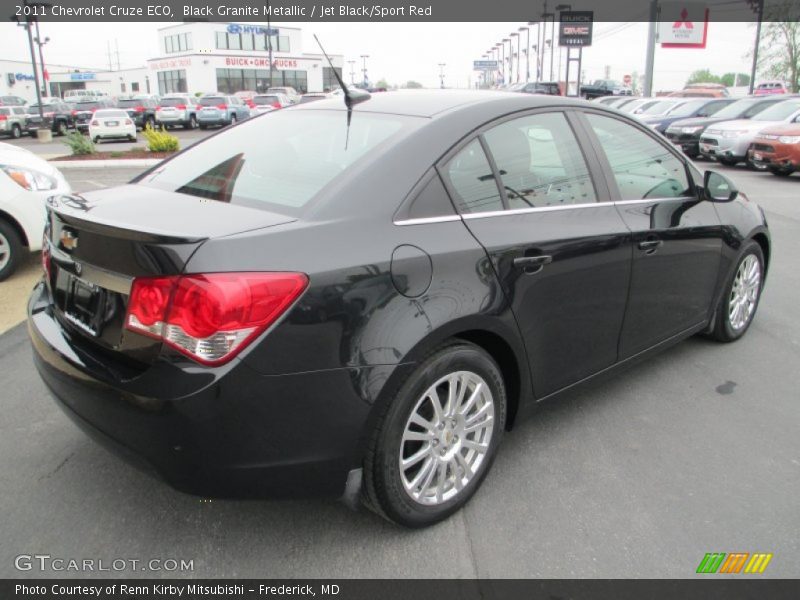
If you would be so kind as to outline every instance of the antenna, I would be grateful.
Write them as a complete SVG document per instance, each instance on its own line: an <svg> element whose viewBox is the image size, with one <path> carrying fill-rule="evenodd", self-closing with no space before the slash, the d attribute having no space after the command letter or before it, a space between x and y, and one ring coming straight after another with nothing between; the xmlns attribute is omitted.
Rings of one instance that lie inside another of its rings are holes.
<svg viewBox="0 0 800 600"><path fill-rule="evenodd" d="M336 79L343 91L345 104L347 109L347 131L345 147L346 150L349 140L349 132L351 121L353 105L363 102L371 98L371 94L367 91L358 89L350 90L339 73L333 65L330 58L324 49L316 34L314 34L314 38L319 46L322 53L325 56Z"/></svg>

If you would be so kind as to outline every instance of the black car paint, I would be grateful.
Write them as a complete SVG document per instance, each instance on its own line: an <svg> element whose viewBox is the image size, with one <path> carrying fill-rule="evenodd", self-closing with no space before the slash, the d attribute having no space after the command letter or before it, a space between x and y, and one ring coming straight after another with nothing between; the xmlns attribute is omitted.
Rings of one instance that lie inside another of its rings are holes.
<svg viewBox="0 0 800 600"><path fill-rule="evenodd" d="M699 119L710 119L714 117L705 113L708 109L709 105L719 105L716 110L720 110L727 105L736 101L735 99L725 98L709 98L704 104L696 109L691 116L687 116L677 117L668 115L664 117L642 120L663 135L669 126L679 121Z"/></svg>
<svg viewBox="0 0 800 600"><path fill-rule="evenodd" d="M609 171L579 113L573 113L598 191L599 206L462 220L443 196L434 167L486 125L534 110L583 110L615 115L646 131L631 119L586 103L550 97L491 93L423 95L392 99L391 93L357 106L353 113L392 110L428 119L424 127L353 167L348 176L323 189L302 218L293 219L165 192L152 200L150 210L133 210L132 198L159 195L154 189L135 186L86 194L84 199L54 199L49 215L49 240L58 240L58 228L72 227L89 241L70 254L51 242L54 260L67 272L75 272L85 259L129 277L169 273L268 270L303 271L311 285L285 316L226 366L205 368L172 350L115 326L117 338L98 344L63 320L52 300L58 282L37 284L29 304L29 330L38 371L65 412L100 441L141 459L179 489L209 496L342 495L349 471L361 466L365 442L379 414L417 363L450 338L468 339L486 348L500 364L508 390L511 428L516 413L564 390L621 368L707 327L724 281L732 274L741 244L754 236L769 254L769 238L763 213L745 198L722 204L700 200L702 180L689 164L698 197L638 204L639 215L626 215ZM689 311L663 323L669 300L657 293L660 276L680 295L687 279L707 283ZM554 260L536 275L515 270L508 259L532 251L550 254ZM636 241L654 234L666 242L656 255L641 256ZM325 100L290 110L341 110L336 100ZM591 222L576 230L567 217L578 210L592 215ZM433 212L416 200L422 193L432 193ZM625 304L637 307L635 322L625 314ZM691 261L697 243L704 259ZM98 258L97 247L112 249Z"/></svg>
<svg viewBox="0 0 800 600"><path fill-rule="evenodd" d="M72 110L68 104L58 101L49 103L44 103L43 106L52 107L52 110L45 110L44 113L48 114L53 113L49 116L43 116L39 114L38 108L30 107L33 112L29 113L27 117L27 121L26 130L29 135L34 136L36 131L43 127L48 128L54 133L60 133L76 127L76 121Z"/></svg>

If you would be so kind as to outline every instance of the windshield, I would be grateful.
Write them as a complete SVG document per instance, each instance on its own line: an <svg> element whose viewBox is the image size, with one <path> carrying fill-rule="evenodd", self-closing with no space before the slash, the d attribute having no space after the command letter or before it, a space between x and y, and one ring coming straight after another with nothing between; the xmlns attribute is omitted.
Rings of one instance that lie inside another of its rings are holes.
<svg viewBox="0 0 800 600"><path fill-rule="evenodd" d="M685 117L692 116L695 112L699 110L709 102L706 100L694 100L685 103L669 113L671 117Z"/></svg>
<svg viewBox="0 0 800 600"><path fill-rule="evenodd" d="M654 104L646 109L640 114L662 114L667 112L671 108L675 106L677 102L673 100L662 100L664 101L659 101Z"/></svg>
<svg viewBox="0 0 800 600"><path fill-rule="evenodd" d="M365 155L376 156L378 148L397 138L402 133L410 131L426 120L405 116L362 113L353 115L348 145L345 150L346 118L344 111L281 110L268 113L197 144L141 179L140 184L214 200L287 213L295 214L336 177L341 175Z"/></svg>
<svg viewBox="0 0 800 600"><path fill-rule="evenodd" d="M279 102L279 98L276 96L261 95L263 96L257 96L253 97L252 102L257 105L271 105Z"/></svg>
<svg viewBox="0 0 800 600"><path fill-rule="evenodd" d="M185 107L189 103L188 98L182 97L173 97L171 98L164 98L159 102L159 106L164 107L175 107L181 106Z"/></svg>
<svg viewBox="0 0 800 600"><path fill-rule="evenodd" d="M800 100L792 100L790 101L784 101L774 105L755 116L752 120L757 121L782 121L788 118L795 112L800 110Z"/></svg>

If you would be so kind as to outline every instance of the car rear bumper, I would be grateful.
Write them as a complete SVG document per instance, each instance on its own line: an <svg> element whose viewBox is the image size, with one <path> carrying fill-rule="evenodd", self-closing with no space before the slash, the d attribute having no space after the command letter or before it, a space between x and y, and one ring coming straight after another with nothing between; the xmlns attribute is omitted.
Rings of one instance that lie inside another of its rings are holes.
<svg viewBox="0 0 800 600"><path fill-rule="evenodd" d="M338 369L280 376L264 376L237 359L233 363L214 370L175 360L160 360L129 380L114 375L113 357L105 356L63 328L53 312L44 283L36 285L28 305L28 325L35 365L59 407L89 435L124 458L155 473L181 491L209 497L296 497L317 496L340 497L344 492L348 473L354 466L359 441L370 407L357 392L363 369Z"/></svg>

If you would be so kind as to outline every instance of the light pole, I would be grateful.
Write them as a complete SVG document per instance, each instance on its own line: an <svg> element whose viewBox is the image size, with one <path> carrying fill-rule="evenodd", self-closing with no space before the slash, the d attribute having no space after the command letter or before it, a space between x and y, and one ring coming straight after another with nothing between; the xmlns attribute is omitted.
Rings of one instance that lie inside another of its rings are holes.
<svg viewBox="0 0 800 600"><path fill-rule="evenodd" d="M438 66L440 70L439 77L440 75L440 88L444 90L444 68L446 65L446 63L438 63Z"/></svg>
<svg viewBox="0 0 800 600"><path fill-rule="evenodd" d="M491 58L495 61L499 67L499 53L497 47L491 47ZM492 81L493 79L493 84L497 85L497 75L499 69L494 69L493 74Z"/></svg>
<svg viewBox="0 0 800 600"><path fill-rule="evenodd" d="M348 61L347 61L350 66L351 84L355 84L354 78L355 72L355 68L354 66L356 61L354 60L350 60Z"/></svg>
<svg viewBox="0 0 800 600"><path fill-rule="evenodd" d="M44 45L50 41L50 37L46 37L42 42L40 35L39 30L38 20L35 21L36 32L36 36L34 39L38 46L40 63L41 64L42 80L42 97L48 97L47 84L47 80L48 78L46 72L42 49Z"/></svg>
<svg viewBox="0 0 800 600"><path fill-rule="evenodd" d="M516 55L517 59L516 82L519 82L520 68L520 41L519 43L520 37L518 32L512 32L509 37L513 38L517 38L517 51ZM512 60L514 55L513 48L513 39L511 44L512 48L511 52Z"/></svg>
<svg viewBox="0 0 800 600"><path fill-rule="evenodd" d="M551 36L549 40L545 40L545 45L550 48L550 66L549 79L551 82L553 78L554 56L554 39L555 13L543 12L542 17L545 22L545 38L547 35L547 20L551 18Z"/></svg>
<svg viewBox="0 0 800 600"><path fill-rule="evenodd" d="M510 38L504 38L503 41L504 43L508 43L508 83L510 84L513 73L512 52L512 42Z"/></svg>
<svg viewBox="0 0 800 600"><path fill-rule="evenodd" d="M530 30L528 26L524 26L519 28L519 32L526 31L526 44L525 48L526 62L526 69L525 82L527 83L530 78L530 66L529 62L530 44Z"/></svg>
<svg viewBox="0 0 800 600"><path fill-rule="evenodd" d="M569 4L561 4L556 6L555 10L560 12L561 11L565 11L569 12L572 10L572 6ZM559 50L558 73L558 77L560 80L561 64L561 53L560 34L559 36ZM567 55L567 61L569 61L570 56L568 48ZM565 87L568 86L568 82L565 80Z"/></svg>
<svg viewBox="0 0 800 600"><path fill-rule="evenodd" d="M369 59L369 55L361 55L360 58L362 59L363 63L362 71L363 75L363 79L362 83L364 87L368 87L367 70L366 65L366 61L368 57Z"/></svg>
<svg viewBox="0 0 800 600"><path fill-rule="evenodd" d="M503 81L504 86L507 83L506 78L505 50L505 49L505 40L498 44L501 52L501 74Z"/></svg>

